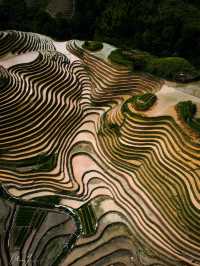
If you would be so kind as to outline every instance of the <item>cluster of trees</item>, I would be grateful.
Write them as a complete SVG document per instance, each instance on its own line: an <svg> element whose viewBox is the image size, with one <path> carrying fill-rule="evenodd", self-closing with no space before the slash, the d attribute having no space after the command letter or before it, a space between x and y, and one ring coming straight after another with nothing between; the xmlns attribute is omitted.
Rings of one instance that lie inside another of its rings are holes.
<svg viewBox="0 0 200 266"><path fill-rule="evenodd" d="M109 41L113 41L120 46L125 45L135 47L159 56L179 56L187 58L196 64L200 64L200 58L195 57L198 55L200 47L200 4L196 4L191 1L177 0L164 0L160 1L156 0L151 0L147 1L143 0L139 1L131 0L127 0L123 1L119 0L111 1L104 11L102 15L98 20L97 28L95 33L97 37L105 37Z"/></svg>
<svg viewBox="0 0 200 266"><path fill-rule="evenodd" d="M198 79L200 75L198 70L187 60L181 57L169 56L171 57L163 57L153 56L152 54L138 50L126 49L117 49L112 51L109 57L110 61L119 65L123 65L127 67L131 71L136 71L149 73L156 76L166 79L171 80L175 80L181 82L189 82Z"/></svg>
<svg viewBox="0 0 200 266"><path fill-rule="evenodd" d="M63 17L59 13L56 18L51 17L51 15L45 11L46 7L48 3L48 0L32 1L34 3L28 5L27 1L23 0L17 1L19 0L8 0L10 1L3 0L0 5L0 30L17 30L35 32L42 34L48 35L55 39L59 40L71 38L71 32L69 22L69 20Z"/></svg>
<svg viewBox="0 0 200 266"><path fill-rule="evenodd" d="M77 8L81 5L81 9L76 14L75 23L80 23L77 28L81 32L85 33L86 29L89 36L84 36L93 39L106 41L123 48L128 47L135 48L146 51L158 56L163 57L173 56L186 58L194 64L200 67L200 56L198 56L200 48L200 2L197 0L147 0L110 0L106 1L102 0L98 0L94 1L90 0L77 0Z"/></svg>
<svg viewBox="0 0 200 266"><path fill-rule="evenodd" d="M186 122L189 127L193 129L196 133L200 134L200 119L199 117L195 117L197 111L197 107L196 104L191 101L182 101L184 102L179 102L176 107L178 112L178 113L182 119Z"/></svg>
<svg viewBox="0 0 200 266"><path fill-rule="evenodd" d="M3 4L0 5L0 30L13 29L31 31L46 34L56 39L78 38L83 39L105 41L123 48L125 47L134 48L146 51L158 56L165 57L173 56L186 58L196 66L200 67L200 58L199 54L200 46L200 2L197 0L139 0L95 0L75 0L76 4L75 13L71 19L67 19L58 14L57 18L53 18L44 11L49 0L34 1L38 3L33 6L27 6L25 0L11 0L7 1L3 0Z"/></svg>
<svg viewBox="0 0 200 266"><path fill-rule="evenodd" d="M152 59L148 62L144 68L145 72L147 72L157 76L160 77L170 80L176 80L182 82L189 82L191 81L199 78L199 71L187 60L181 57L161 57L163 58L156 57L152 57Z"/></svg>
<svg viewBox="0 0 200 266"><path fill-rule="evenodd" d="M195 105L192 101L188 100L190 101L183 101L178 103L177 106L177 110L179 113L182 119L186 122L187 122L193 119L197 111L196 103Z"/></svg>

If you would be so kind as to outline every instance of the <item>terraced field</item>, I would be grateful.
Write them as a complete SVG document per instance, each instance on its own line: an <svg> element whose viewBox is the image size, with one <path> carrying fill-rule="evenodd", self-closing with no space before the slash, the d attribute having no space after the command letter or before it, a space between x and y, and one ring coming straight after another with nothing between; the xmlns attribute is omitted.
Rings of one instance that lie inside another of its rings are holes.
<svg viewBox="0 0 200 266"><path fill-rule="evenodd" d="M10 198L1 187L0 209L1 217L1 250L0 265L10 265L14 266L25 265L58 265L62 259L68 253L75 242L80 232L79 225L79 219L71 212L61 207L52 209L47 205L35 202L34 203L24 202L15 198Z"/></svg>
<svg viewBox="0 0 200 266"><path fill-rule="evenodd" d="M200 265L200 154L199 135L180 119L176 106L182 100L189 100L196 104L198 117L200 99L168 85L168 83L146 74L130 72L126 67L111 64L107 58L111 50L116 49L105 44L101 52L90 52L82 48L83 42L75 40L62 43L57 43L46 37L35 34L9 31L0 33L0 119L0 180L3 188L10 197L27 206L24 215L24 219L12 219L13 228L12 245L2 246L7 240L7 234L1 234L1 258L12 250L12 258L19 258L18 254L22 254L21 265L26 261L26 265L99 266L121 266L125 265L144 266L173 266ZM42 229L42 217L47 216L56 209L63 219L63 208L70 213L70 219L63 222L66 226L55 229L52 223L47 224L52 235ZM35 227L32 221L32 226L27 235L26 241L18 240L15 227L18 222L25 226L30 223L30 213L40 221ZM2 196L4 207L3 217L11 217L18 206L10 206ZM65 251L67 239L74 236L76 242ZM31 203L46 208L33 213ZM51 247L55 258L45 255ZM4 258L0 265L9 265L9 260ZM44 249L44 245L48 246L42 257L39 253ZM15 251L16 240L21 252ZM2 218L0 225L4 226L6 218ZM55 236L61 236L55 241L51 240ZM53 248L59 246L57 254ZM9 218L6 229L11 225ZM34 241L34 234L39 236ZM74 223L71 228L68 222Z"/></svg>

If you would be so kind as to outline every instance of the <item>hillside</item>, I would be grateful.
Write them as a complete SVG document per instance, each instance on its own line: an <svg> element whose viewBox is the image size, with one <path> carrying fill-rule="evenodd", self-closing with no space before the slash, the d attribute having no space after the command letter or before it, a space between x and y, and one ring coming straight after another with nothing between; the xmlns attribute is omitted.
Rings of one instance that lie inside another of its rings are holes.
<svg viewBox="0 0 200 266"><path fill-rule="evenodd" d="M83 48L84 41L75 40L56 42L46 36L32 33L13 31L0 32L0 118L0 179L2 186L11 198L20 199L28 204L37 201L40 206L45 202L55 207L63 206L74 212L81 224L79 238L71 248L71 253L64 253L63 260L59 265L68 266L104 265L137 266L198 266L200 262L200 167L200 133L199 128L200 98L180 84L171 83L148 74L131 71L126 66L114 64L109 60L109 54L117 48L103 42L103 48L93 52ZM26 259L34 248L38 265L43 265L44 255L38 251L34 239L43 232L44 242L40 243L48 255L46 246L54 243L47 231L29 228L29 235L20 246L20 251ZM3 248L10 236L9 229L1 241L0 257L7 257ZM6 207L4 217L12 216L13 208ZM66 234L61 230L54 234L62 238ZM76 228L73 221L72 226L73 230L67 232L73 234ZM55 257L60 255L51 247L55 253Z"/></svg>

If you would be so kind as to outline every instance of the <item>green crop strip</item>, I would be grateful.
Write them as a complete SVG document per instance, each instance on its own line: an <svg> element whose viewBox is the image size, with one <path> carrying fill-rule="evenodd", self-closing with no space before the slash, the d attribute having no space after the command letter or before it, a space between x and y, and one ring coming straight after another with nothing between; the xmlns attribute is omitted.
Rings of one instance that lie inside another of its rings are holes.
<svg viewBox="0 0 200 266"><path fill-rule="evenodd" d="M26 172L48 171L52 171L55 168L57 160L57 154L53 154L55 153L49 155L47 154L41 154L34 157L29 158L15 161L4 160L0 159L0 165L2 169L8 169L14 171L21 168L29 168Z"/></svg>
<svg viewBox="0 0 200 266"><path fill-rule="evenodd" d="M87 237L95 234L96 230L97 220L95 216L94 211L91 205L89 204L87 204L78 209L78 214L80 218L82 226L82 232L85 237Z"/></svg>

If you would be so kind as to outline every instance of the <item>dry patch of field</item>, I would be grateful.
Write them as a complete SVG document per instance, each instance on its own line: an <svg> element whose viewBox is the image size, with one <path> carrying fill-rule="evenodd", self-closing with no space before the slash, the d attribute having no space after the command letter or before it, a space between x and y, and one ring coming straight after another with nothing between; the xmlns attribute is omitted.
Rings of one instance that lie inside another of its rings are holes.
<svg viewBox="0 0 200 266"><path fill-rule="evenodd" d="M38 57L39 53L37 52L28 52L28 53L17 55L8 54L7 56L1 59L0 60L0 66L1 64L4 68L8 68L10 67L18 64L29 63L33 61Z"/></svg>

